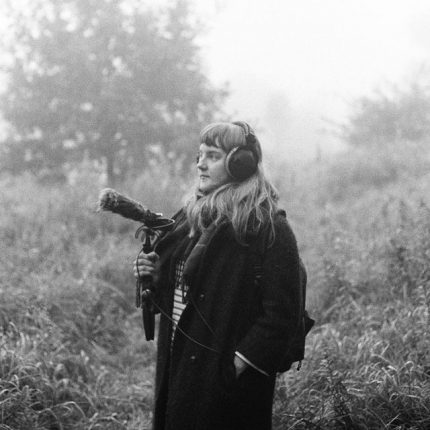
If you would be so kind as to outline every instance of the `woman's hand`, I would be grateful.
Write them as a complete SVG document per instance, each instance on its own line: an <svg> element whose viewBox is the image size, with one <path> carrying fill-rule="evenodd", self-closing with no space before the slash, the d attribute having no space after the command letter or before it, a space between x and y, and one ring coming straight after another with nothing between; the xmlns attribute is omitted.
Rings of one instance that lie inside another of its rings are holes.
<svg viewBox="0 0 430 430"><path fill-rule="evenodd" d="M133 263L133 270L134 276L138 279L145 276L151 276L155 283L159 277L159 255L153 252L147 254L140 252L137 258Z"/></svg>

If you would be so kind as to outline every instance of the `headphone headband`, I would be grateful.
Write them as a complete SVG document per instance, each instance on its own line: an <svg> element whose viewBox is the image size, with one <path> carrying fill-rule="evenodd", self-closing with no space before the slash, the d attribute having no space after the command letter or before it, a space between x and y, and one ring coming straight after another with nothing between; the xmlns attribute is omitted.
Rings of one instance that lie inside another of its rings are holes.
<svg viewBox="0 0 430 430"><path fill-rule="evenodd" d="M245 136L246 144L255 144L256 142L256 137L254 132L250 125L247 122L243 121L236 121L231 123L240 127L244 130Z"/></svg>

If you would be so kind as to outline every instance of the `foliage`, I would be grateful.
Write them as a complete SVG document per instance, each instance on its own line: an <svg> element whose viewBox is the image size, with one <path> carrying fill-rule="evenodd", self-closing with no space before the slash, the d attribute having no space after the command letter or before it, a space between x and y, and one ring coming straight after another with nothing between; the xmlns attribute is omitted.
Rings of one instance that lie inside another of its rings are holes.
<svg viewBox="0 0 430 430"><path fill-rule="evenodd" d="M353 111L348 120L342 127L342 134L345 141L353 146L369 148L373 146L402 145L406 142L415 142L420 141L428 135L430 128L430 96L428 82L422 82L418 80L410 84L408 88L402 90L396 88L389 92L377 91L370 96L364 96L355 101L353 105Z"/></svg>
<svg viewBox="0 0 430 430"><path fill-rule="evenodd" d="M275 429L427 429L430 425L430 376L429 372L430 312L430 207L428 178L423 171L420 176L411 166L404 169L401 181L393 181L377 188L371 184L361 185L348 180L342 183L344 190L341 198L330 198L330 192L321 181L321 171L314 177L307 172L296 179L296 201L290 193L286 206L306 205L306 216L292 210L290 220L302 242L302 254L309 271L309 307L318 324L310 334L306 357L300 372L290 372L278 378L274 423ZM313 198L302 199L301 192L318 190ZM357 159L353 157L349 160L351 167ZM296 222L302 229L295 229Z"/></svg>
<svg viewBox="0 0 430 430"><path fill-rule="evenodd" d="M430 425L430 359L428 347L430 340L430 220L429 181L424 171L415 171L413 165L404 164L402 177L374 186L372 181L343 180L343 192L334 197L329 186L339 171L333 160L326 165L312 165L288 177L280 175L277 181L309 273L308 308L318 324L309 335L306 357L300 372L292 370L278 377L274 409L274 429L427 429ZM81 167L82 176L74 177L74 185L36 184L31 176L1 179L0 214L0 243L3 258L0 262L0 392L1 425L18 429L135 429L150 428L155 347L142 339L141 316L133 308L133 280L130 266L140 246L133 238L134 223L108 214L94 214L94 206L99 189L92 171ZM124 184L120 190L143 202L149 207L172 215L190 186L177 172L168 174L162 164L152 166L132 182ZM362 160L351 155L349 162L351 167ZM179 192L172 193L172 183Z"/></svg>
<svg viewBox="0 0 430 430"><path fill-rule="evenodd" d="M3 178L0 211L0 244L3 257L0 263L0 394L1 424L16 429L81 428L102 429L118 429L147 427L150 420L152 385L154 377L154 345L144 341L142 334L141 317L134 307L134 281L131 271L132 262L141 246L132 236L137 225L118 217L95 213L96 203L99 188L94 187L94 179L90 173L87 178L82 177L72 186L39 185L30 174L19 178ZM172 207L165 203L163 210L172 211ZM160 180L154 173L153 179Z"/></svg>
<svg viewBox="0 0 430 430"><path fill-rule="evenodd" d="M6 67L9 77L8 89L3 96L3 116L13 127L3 150L2 168L11 171L60 172L65 163L73 163L87 157L105 166L110 184L114 179L143 168L161 152L183 159L191 159L192 146L190 142L195 141L202 126L212 120L224 96L224 91L213 88L203 73L196 38L200 30L193 20L186 0L178 0L157 13L139 2L126 2L119 0L67 0L59 2L52 0L39 0L28 3L24 12L18 13L11 4L9 13L13 16L13 31L5 48L12 62Z"/></svg>
<svg viewBox="0 0 430 430"><path fill-rule="evenodd" d="M303 166L297 167L281 162L272 170L276 178L275 183L277 187L283 189L282 197L288 205L290 212L303 211L302 216L306 222L313 214L306 213L309 205L317 205L317 210L313 213L324 218L326 210L346 203L353 204L363 197L377 194L382 198L386 195L387 191L395 193L399 185L405 191L403 184L409 184L413 190L419 182L425 183L424 176L428 174L430 167L430 149L427 139L416 143L406 142L394 147L351 148L330 158L323 162L309 162Z"/></svg>

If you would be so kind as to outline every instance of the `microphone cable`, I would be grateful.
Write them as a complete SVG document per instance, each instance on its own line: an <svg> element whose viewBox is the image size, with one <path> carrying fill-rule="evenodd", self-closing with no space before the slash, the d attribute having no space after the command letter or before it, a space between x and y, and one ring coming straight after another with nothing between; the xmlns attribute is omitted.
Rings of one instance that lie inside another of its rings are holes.
<svg viewBox="0 0 430 430"><path fill-rule="evenodd" d="M166 313L154 300L151 295L152 303L162 315L166 317L170 322L175 325L175 330L179 331L183 335L189 340L200 347L210 351L221 355L221 352L202 343L196 340L186 333L171 317L171 316ZM199 316L214 336L215 336L214 332L205 319L198 309L195 305L195 303L193 303L196 310Z"/></svg>

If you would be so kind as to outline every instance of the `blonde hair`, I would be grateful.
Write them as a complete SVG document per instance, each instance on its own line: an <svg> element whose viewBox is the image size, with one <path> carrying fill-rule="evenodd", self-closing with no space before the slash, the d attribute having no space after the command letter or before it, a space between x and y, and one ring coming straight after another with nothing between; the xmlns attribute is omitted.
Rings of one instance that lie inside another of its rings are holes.
<svg viewBox="0 0 430 430"><path fill-rule="evenodd" d="M237 240L243 244L247 244L247 234L256 234L263 228L268 228L269 234L269 244L274 241L274 219L277 208L278 194L272 184L265 178L261 162L262 155L260 143L256 138L255 151L258 156L258 166L256 172L247 179L239 182L234 180L219 187L205 196L198 192L189 200L186 206L187 219L191 229L190 235L203 231L212 224L216 226L227 220L231 223ZM227 153L237 146L245 146L246 142L244 130L239 126L229 123L214 123L204 128L200 136L201 142L209 146L215 146L221 148Z"/></svg>

